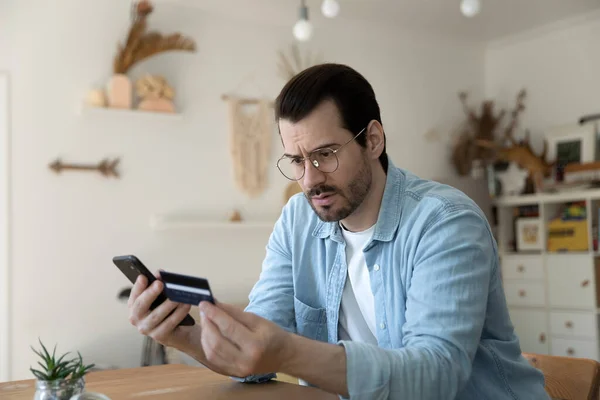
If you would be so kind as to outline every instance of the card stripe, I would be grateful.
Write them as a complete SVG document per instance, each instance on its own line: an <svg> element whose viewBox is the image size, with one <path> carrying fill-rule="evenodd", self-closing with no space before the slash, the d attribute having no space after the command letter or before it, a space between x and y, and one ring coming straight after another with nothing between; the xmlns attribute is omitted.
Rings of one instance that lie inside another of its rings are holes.
<svg viewBox="0 0 600 400"><path fill-rule="evenodd" d="M199 288L195 288L178 284L169 283L165 283L166 287L166 288L170 289L179 290L192 293L195 293L207 296L211 296L211 292L208 290Z"/></svg>

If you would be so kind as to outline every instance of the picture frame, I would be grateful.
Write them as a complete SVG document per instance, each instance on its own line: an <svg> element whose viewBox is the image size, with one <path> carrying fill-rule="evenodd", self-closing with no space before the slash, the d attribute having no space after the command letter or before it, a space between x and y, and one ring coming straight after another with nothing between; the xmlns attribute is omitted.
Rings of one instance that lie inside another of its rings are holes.
<svg viewBox="0 0 600 400"><path fill-rule="evenodd" d="M543 236L541 220L539 217L526 217L522 218L518 218L516 222L516 237L517 251L543 251L543 242L542 240Z"/></svg>
<svg viewBox="0 0 600 400"><path fill-rule="evenodd" d="M547 159L551 161L557 160L557 165L564 165L572 163L587 163L595 161L596 155L596 146L597 148L595 127L591 124L586 125L572 124L565 124L548 129L545 136L548 147Z"/></svg>

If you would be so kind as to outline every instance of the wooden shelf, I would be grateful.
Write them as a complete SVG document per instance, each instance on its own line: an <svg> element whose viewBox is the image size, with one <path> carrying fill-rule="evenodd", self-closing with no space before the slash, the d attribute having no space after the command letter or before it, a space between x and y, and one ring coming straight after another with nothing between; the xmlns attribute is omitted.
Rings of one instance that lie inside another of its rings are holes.
<svg viewBox="0 0 600 400"><path fill-rule="evenodd" d="M157 231L192 230L204 230L208 229L227 230L272 230L275 224L274 221L259 220L255 221L243 221L237 222L208 220L207 218L191 215L183 215L155 214L150 219L150 226L152 230Z"/></svg>
<svg viewBox="0 0 600 400"><path fill-rule="evenodd" d="M183 118L182 114L178 113L154 112L142 110L132 109L124 109L104 107L96 107L84 105L80 110L80 114L85 116L98 115L127 115L135 117L159 118L176 119L181 119Z"/></svg>

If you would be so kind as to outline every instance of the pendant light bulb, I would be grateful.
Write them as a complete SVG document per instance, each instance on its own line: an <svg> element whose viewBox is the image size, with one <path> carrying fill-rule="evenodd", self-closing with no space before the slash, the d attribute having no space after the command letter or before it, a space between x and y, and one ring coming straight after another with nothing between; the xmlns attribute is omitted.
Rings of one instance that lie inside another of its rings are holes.
<svg viewBox="0 0 600 400"><path fill-rule="evenodd" d="M340 10L340 5L337 0L323 0L323 2L321 8L322 13L325 17L330 18L334 18L339 14Z"/></svg>
<svg viewBox="0 0 600 400"><path fill-rule="evenodd" d="M303 0L300 9L300 18L296 23L293 28L293 34L296 39L300 41L306 41L310 39L312 35L313 27L309 20L308 15L308 9Z"/></svg>
<svg viewBox="0 0 600 400"><path fill-rule="evenodd" d="M481 8L480 0L462 0L460 4L460 8L463 15L470 18L473 17L479 13Z"/></svg>

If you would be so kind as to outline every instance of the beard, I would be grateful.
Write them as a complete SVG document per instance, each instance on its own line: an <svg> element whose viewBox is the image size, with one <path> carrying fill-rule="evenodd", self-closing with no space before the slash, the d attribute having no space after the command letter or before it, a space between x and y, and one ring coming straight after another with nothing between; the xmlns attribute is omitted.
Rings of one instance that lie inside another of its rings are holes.
<svg viewBox="0 0 600 400"><path fill-rule="evenodd" d="M372 174L371 167L365 158L361 158L362 163L357 173L350 183L343 189L333 186L324 184L314 187L310 191L305 192L305 196L313 210L322 221L327 222L336 222L344 219L351 215L362 204L368 193L372 184ZM325 206L316 207L311 200L312 197L323 193L327 193L331 195L338 195L339 197L333 204Z"/></svg>

